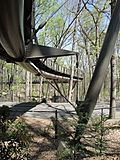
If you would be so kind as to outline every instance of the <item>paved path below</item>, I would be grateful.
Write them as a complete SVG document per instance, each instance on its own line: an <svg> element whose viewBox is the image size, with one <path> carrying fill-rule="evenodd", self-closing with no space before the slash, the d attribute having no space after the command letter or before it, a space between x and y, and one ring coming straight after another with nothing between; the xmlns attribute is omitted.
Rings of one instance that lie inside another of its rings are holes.
<svg viewBox="0 0 120 160"><path fill-rule="evenodd" d="M48 119L49 118L53 116L54 118L55 116L55 110L58 110L58 117L59 115L59 114L63 116L69 116L69 112L75 113L74 110L73 106L67 103L51 103L47 105L48 104L43 103L39 104L41 103L25 102L21 103L13 102L0 102L0 106L5 105L6 105L10 107L12 111L12 116L14 116L14 117L22 115L31 117L36 118ZM106 109L110 106L108 105L110 104L102 102L104 103L99 103L97 104L95 109L93 113L93 114L97 115L101 113L101 109L98 108L104 108L103 113L104 111L104 114L108 115L109 111L109 109ZM118 104L117 105L116 114L116 118L119 118L120 116L120 108Z"/></svg>

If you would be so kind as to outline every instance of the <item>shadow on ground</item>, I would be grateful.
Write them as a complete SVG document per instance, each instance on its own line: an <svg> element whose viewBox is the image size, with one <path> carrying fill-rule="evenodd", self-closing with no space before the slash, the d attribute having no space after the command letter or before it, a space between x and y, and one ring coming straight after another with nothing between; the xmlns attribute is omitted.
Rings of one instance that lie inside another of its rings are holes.
<svg viewBox="0 0 120 160"><path fill-rule="evenodd" d="M33 160L38 160L40 159L45 160L49 159L54 160L56 159L56 150L58 146L58 139L57 141L54 137L53 129L52 129L50 124L47 125L43 127L41 122L41 124L40 124L33 122L33 124L26 123L28 128L29 128L29 130L33 133L34 137L32 141L31 142L31 154L30 158L31 160L35 159Z"/></svg>
<svg viewBox="0 0 120 160"><path fill-rule="evenodd" d="M37 102L22 102L24 103L17 104L10 108L10 117L14 119L19 116L21 116L25 113L29 111L33 108L37 106L35 105L41 104Z"/></svg>

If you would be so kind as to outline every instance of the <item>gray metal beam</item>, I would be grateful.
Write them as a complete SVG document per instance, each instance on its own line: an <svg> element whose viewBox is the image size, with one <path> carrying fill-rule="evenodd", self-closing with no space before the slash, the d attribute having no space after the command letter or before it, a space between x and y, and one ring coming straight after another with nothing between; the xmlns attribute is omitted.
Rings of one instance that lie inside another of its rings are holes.
<svg viewBox="0 0 120 160"><path fill-rule="evenodd" d="M31 59L46 58L57 57L64 56L68 56L78 54L77 52L70 51L56 48L45 46L33 44L27 52L28 52L27 55L26 59Z"/></svg>

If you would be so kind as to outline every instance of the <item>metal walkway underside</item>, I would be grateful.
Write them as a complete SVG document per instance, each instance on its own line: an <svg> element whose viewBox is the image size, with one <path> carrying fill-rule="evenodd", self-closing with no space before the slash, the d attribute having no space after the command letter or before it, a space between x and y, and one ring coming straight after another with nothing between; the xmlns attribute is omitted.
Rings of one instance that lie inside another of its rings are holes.
<svg viewBox="0 0 120 160"><path fill-rule="evenodd" d="M43 62L41 59L55 57L65 56L76 55L76 53L71 51L64 50L46 46L36 45L38 44L33 44L33 39L31 31L32 31L31 25L32 13L32 6L33 0L11 0L13 1L5 0L7 1L1 0L0 3L0 16L1 14L0 18L0 59L10 62L18 64L27 70L37 75L43 74L49 79L70 79L70 72L67 71L70 69L59 69L61 68L59 66L57 70L53 68L52 68ZM78 76L75 71L75 74L73 78L75 80L82 80L82 76L80 74L78 78Z"/></svg>

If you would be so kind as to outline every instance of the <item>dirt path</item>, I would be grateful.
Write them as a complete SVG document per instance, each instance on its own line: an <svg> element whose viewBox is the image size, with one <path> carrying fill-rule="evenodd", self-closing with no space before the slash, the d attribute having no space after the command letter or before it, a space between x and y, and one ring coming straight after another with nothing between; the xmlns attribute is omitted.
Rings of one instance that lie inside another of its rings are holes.
<svg viewBox="0 0 120 160"><path fill-rule="evenodd" d="M56 152L57 153L58 142L54 137L54 132L52 126L51 121L43 119L39 119L33 118L25 117L26 124L27 124L32 133L34 137L31 143L31 154L32 160L58 160L57 156ZM118 120L108 120L106 124L114 128L112 130L111 128L109 132L106 137L106 138L108 142L108 155L106 155L99 157L84 158L83 160L120 160L120 155L116 155L120 153L120 125L119 127L120 120L116 119ZM75 159L78 160L80 159Z"/></svg>

